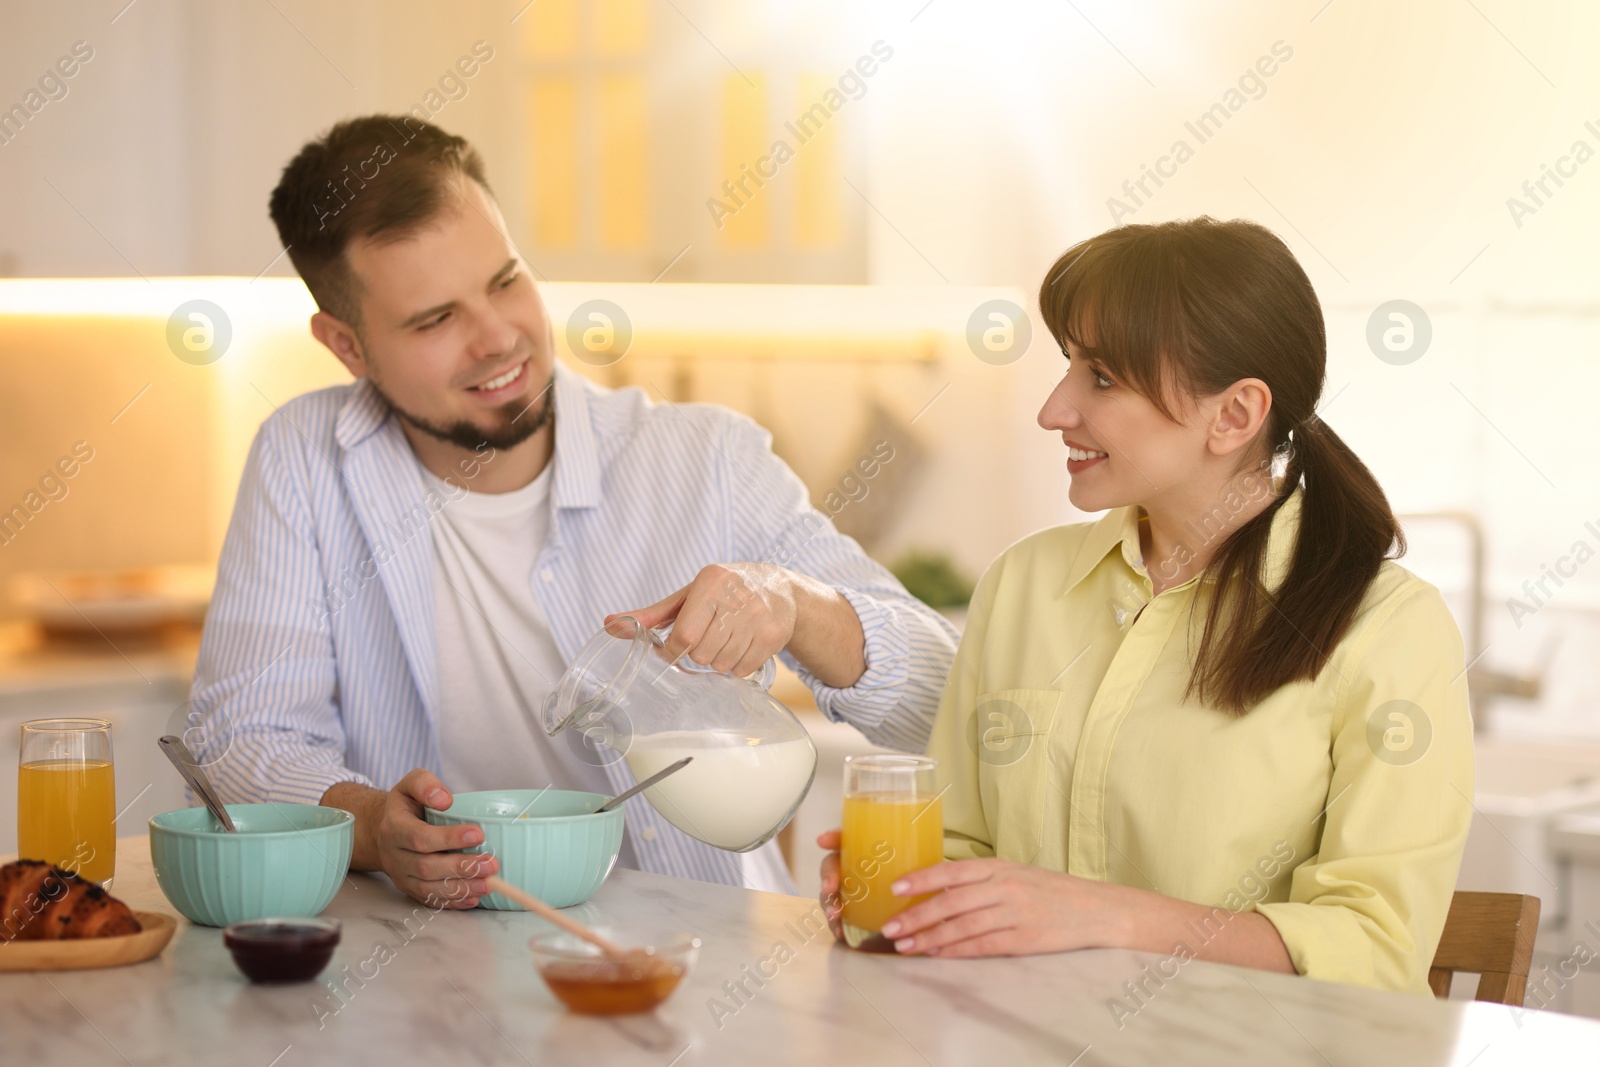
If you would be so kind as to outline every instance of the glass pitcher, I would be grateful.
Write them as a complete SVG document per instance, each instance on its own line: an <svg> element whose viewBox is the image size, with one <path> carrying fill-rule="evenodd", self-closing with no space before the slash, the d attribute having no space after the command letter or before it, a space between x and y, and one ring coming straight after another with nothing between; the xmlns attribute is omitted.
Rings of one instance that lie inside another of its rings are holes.
<svg viewBox="0 0 1600 1067"><path fill-rule="evenodd" d="M701 841L727 851L746 852L765 844L788 822L811 786L817 762L815 745L793 712L766 691L777 671L769 659L758 678L744 679L667 657L662 636L627 616L618 617L586 644L542 705L543 726L550 735L572 728L621 754L638 781L689 755L693 762L642 794L673 825Z"/></svg>

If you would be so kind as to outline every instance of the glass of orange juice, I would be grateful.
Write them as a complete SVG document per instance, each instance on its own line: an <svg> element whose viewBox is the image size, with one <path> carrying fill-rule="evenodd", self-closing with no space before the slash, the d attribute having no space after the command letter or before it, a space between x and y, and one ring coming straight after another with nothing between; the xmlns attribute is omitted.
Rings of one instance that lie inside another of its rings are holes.
<svg viewBox="0 0 1600 1067"><path fill-rule="evenodd" d="M110 732L111 724L105 720L69 718L28 721L22 724L18 796L18 857L45 861L93 881L106 882L113 877L115 856L115 804Z"/></svg>
<svg viewBox="0 0 1600 1067"><path fill-rule="evenodd" d="M937 761L926 756L873 754L845 758L841 858L842 927L846 942L852 948L876 952L894 952L893 942L881 934L882 927L891 917L927 897L893 896L889 887L906 873L943 861L943 834L940 796L936 783Z"/></svg>

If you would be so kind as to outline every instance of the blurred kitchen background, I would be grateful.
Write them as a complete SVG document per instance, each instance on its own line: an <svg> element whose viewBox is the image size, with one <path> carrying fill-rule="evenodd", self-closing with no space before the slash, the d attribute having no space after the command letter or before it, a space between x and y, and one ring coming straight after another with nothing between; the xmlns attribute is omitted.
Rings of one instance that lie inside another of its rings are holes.
<svg viewBox="0 0 1600 1067"><path fill-rule="evenodd" d="M1600 965L1573 962L1600 950L1600 485L1588 458L1600 385L1600 70L1592 61L1600 8L1572 0L1256 0L1209 4L926 0L473 0L459 3L149 0L38 5L6 0L0 13L0 569L0 854L13 848L17 721L55 714L99 714L114 720L123 833L183 800L153 738L184 729L197 629L249 439L278 403L345 377L304 328L313 307L277 242L265 206L280 169L303 142L340 118L373 111L410 112L474 141L523 254L541 281L568 364L608 385L639 385L659 400L723 402L762 421L826 514L953 616L985 562L1030 530L1083 518L1068 505L1062 447L1033 417L1062 368L1032 296L1059 251L1114 224L1206 215L1257 219L1284 236L1316 283L1328 317L1330 360L1323 415L1376 471L1409 527L1408 565L1445 590L1466 636L1480 743L1475 824L1460 886L1532 893L1545 901L1539 953L1548 1006L1600 1015ZM810 715L825 765L787 843L803 891L815 886L814 832L835 821L839 760L860 737ZM615 363L574 348L596 299L620 310L633 341ZM182 306L199 299L228 342L214 362L181 360ZM856 460L886 439L896 455L872 480L853 477ZM790 679L782 692L798 708L809 699Z"/></svg>

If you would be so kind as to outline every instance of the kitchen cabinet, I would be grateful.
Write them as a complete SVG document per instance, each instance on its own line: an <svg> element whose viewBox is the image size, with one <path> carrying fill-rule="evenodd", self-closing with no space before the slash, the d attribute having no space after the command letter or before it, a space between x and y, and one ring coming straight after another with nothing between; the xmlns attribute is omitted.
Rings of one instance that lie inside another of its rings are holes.
<svg viewBox="0 0 1600 1067"><path fill-rule="evenodd" d="M1541 1003L1552 1009L1600 1018L1600 806L1560 816L1549 826L1549 851L1558 859L1558 879L1563 887L1562 908L1554 918L1555 927L1548 935L1541 931L1541 951L1536 952L1528 987L1529 1004Z"/></svg>

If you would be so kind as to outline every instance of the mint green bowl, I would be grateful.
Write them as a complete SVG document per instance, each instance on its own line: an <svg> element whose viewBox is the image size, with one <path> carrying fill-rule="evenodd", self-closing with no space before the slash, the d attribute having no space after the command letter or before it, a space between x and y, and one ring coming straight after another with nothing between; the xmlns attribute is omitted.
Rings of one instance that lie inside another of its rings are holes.
<svg viewBox="0 0 1600 1067"><path fill-rule="evenodd" d="M224 806L239 832L227 834L205 806L159 813L149 819L151 859L157 882L171 904L193 923L217 927L268 917L312 917L324 910L336 895L349 866L354 836L354 816L338 808L301 804L229 804Z"/></svg>
<svg viewBox="0 0 1600 1067"><path fill-rule="evenodd" d="M603 794L548 789L544 790L496 790L455 794L449 810L424 809L427 822L440 825L477 825L485 833L483 843L464 852L494 854L499 861L499 877L554 907L569 907L586 901L601 885L612 869L620 850L625 816L620 808L596 815L593 809L609 798ZM500 894L490 894L480 899L480 906L497 910L524 910Z"/></svg>

